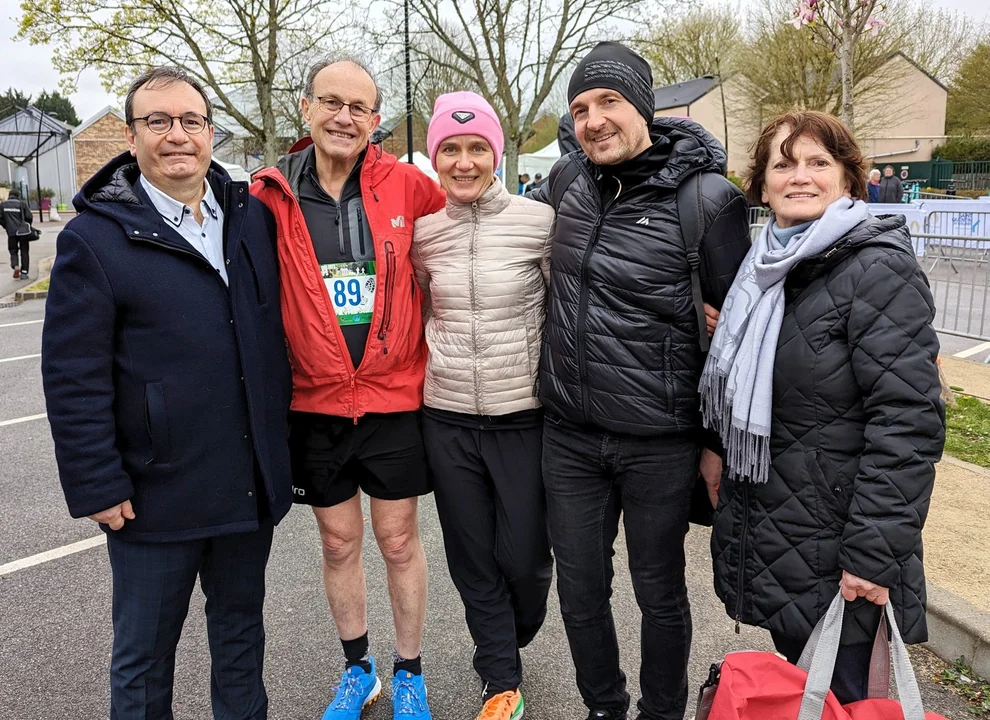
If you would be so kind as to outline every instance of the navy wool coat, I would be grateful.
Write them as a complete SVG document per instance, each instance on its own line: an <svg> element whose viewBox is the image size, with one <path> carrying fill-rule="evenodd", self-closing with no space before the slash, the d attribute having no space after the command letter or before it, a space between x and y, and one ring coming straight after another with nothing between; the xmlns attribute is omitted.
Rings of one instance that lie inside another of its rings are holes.
<svg viewBox="0 0 990 720"><path fill-rule="evenodd" d="M80 214L59 233L43 332L42 369L47 407L62 486L72 517L85 517L130 499L136 516L119 531L121 538L145 541L187 540L255 530L265 514L279 521L291 506L291 477L286 433L291 383L280 310L274 219L263 205L249 195L247 183L234 182L217 164L212 165L207 178L224 211L224 246L229 283L161 217L138 182L138 165L126 152L110 162L86 183L73 202Z"/></svg>

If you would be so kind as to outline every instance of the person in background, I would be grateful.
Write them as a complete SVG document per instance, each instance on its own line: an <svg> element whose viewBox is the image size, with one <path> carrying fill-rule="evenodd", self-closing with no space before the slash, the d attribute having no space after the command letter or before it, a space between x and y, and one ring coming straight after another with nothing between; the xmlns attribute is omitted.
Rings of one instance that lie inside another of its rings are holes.
<svg viewBox="0 0 990 720"><path fill-rule="evenodd" d="M79 213L59 234L43 329L41 369L59 476L71 516L94 519L106 534L112 581L113 648L110 663L110 716L111 720L171 719L176 648L198 578L203 591L211 659L210 681L212 716L218 720L264 720L269 708L263 677L265 573L275 526L292 506L287 427L291 382L280 309L274 221L267 209L211 159L214 132L211 103L201 84L178 68L162 67L143 72L131 85L125 101L127 151L112 160L87 182L73 201Z"/></svg>
<svg viewBox="0 0 990 720"><path fill-rule="evenodd" d="M310 129L312 144L279 160L277 167L257 172L252 190L275 214L286 339L293 370L293 399L289 423L294 499L312 507L320 535L324 587L345 657L344 670L323 720L354 720L383 693L369 639L366 580L362 549L366 523L361 494L370 497L370 524L385 565L395 630L395 645L389 669L394 717L404 720L427 720L431 718L422 671L421 648L427 601L427 565L418 525L418 497L430 493L420 415L426 358L422 321L422 296L415 282L409 256L414 220L444 207L443 191L413 164L402 163L369 139L380 123L381 92L369 71L354 58L324 58L310 66L301 103L302 116Z"/></svg>
<svg viewBox="0 0 990 720"><path fill-rule="evenodd" d="M541 173L536 173L533 182L529 183L525 188L525 192L531 192L541 185L544 181L543 177Z"/></svg>
<svg viewBox="0 0 990 720"><path fill-rule="evenodd" d="M889 165L884 168L879 190L879 202L895 204L904 202L904 190L902 182L899 178L895 176L893 167Z"/></svg>
<svg viewBox="0 0 990 720"><path fill-rule="evenodd" d="M519 176L519 183L518 194L523 194L530 183L530 176L526 173L524 173Z"/></svg>
<svg viewBox="0 0 990 720"><path fill-rule="evenodd" d="M881 173L879 169L873 168L875 169L870 170L867 186L868 196L868 203L880 203L880 184Z"/></svg>
<svg viewBox="0 0 990 720"><path fill-rule="evenodd" d="M32 219L33 215L29 205L21 196L18 188L14 188L9 191L8 198L0 204L0 227L4 228L7 234L10 261L14 279L29 280L29 244L33 237Z"/></svg>
<svg viewBox="0 0 990 720"><path fill-rule="evenodd" d="M549 206L511 193L493 175L494 164L501 155L505 140L496 113L482 97L469 91L438 97L426 137L431 159L447 196L446 209L416 220L412 260L426 299L426 336L429 349L424 396L424 434L450 575L464 603L467 623L476 647L473 664L482 682L482 707L477 720L517 720L523 713L521 650L533 640L545 620L552 568L542 473L542 412L535 392L539 362L539 342L544 321L554 212Z"/></svg>
<svg viewBox="0 0 990 720"><path fill-rule="evenodd" d="M867 698L871 651L883 604L891 601L905 642L916 643L927 640L922 534L946 431L936 361L940 345L932 325L934 305L928 283L917 262L903 215L871 217L866 202L865 157L841 120L821 112L793 111L771 120L761 131L745 181L750 204L769 206L773 214L752 247L726 298L700 385L705 426L719 431L726 448L727 473L721 484L711 540L716 592L734 620L768 629L779 653L796 663L814 629L839 591L849 602L831 688L842 704Z"/></svg>

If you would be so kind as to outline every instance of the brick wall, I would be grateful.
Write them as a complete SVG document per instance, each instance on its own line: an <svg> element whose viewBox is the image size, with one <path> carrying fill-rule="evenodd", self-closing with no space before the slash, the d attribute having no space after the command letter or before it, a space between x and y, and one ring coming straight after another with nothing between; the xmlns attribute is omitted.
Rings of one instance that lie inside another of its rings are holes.
<svg viewBox="0 0 990 720"><path fill-rule="evenodd" d="M85 129L73 138L76 161L76 181L79 188L110 160L127 149L125 134L125 122L112 113L107 114Z"/></svg>
<svg viewBox="0 0 990 720"><path fill-rule="evenodd" d="M407 130L405 120L393 130L391 136L382 143L383 150L396 156L402 161L406 161L407 149ZM414 115L413 128L413 150L428 155L426 138L428 126L422 118Z"/></svg>

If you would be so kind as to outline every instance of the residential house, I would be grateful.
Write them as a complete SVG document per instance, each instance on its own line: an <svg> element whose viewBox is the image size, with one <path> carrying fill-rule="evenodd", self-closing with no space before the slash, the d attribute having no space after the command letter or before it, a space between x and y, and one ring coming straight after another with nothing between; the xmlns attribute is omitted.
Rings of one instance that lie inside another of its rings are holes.
<svg viewBox="0 0 990 720"><path fill-rule="evenodd" d="M901 52L895 52L873 74L860 83L861 91L856 100L858 139L867 157L876 165L930 161L934 148L945 141L945 115L947 92L945 86ZM753 102L748 79L740 74L731 74L720 83L718 77L710 75L654 90L655 115L688 117L699 123L727 147L729 173L742 174L749 162L751 149L768 114L767 110Z"/></svg>

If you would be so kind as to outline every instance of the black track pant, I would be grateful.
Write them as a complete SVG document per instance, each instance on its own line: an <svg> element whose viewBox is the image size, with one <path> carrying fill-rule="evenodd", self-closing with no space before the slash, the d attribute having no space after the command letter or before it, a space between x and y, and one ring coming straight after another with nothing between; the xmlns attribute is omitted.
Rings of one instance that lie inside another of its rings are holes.
<svg viewBox="0 0 990 720"><path fill-rule="evenodd" d="M542 428L538 422L529 427L518 427L500 418L460 416L457 423L439 419L428 410L424 412L423 430L450 575L464 602L467 625L477 647L473 664L483 683L486 696L520 687L522 672L519 650L534 638L545 619L552 574L552 562L546 519L546 506L542 475Z"/></svg>

